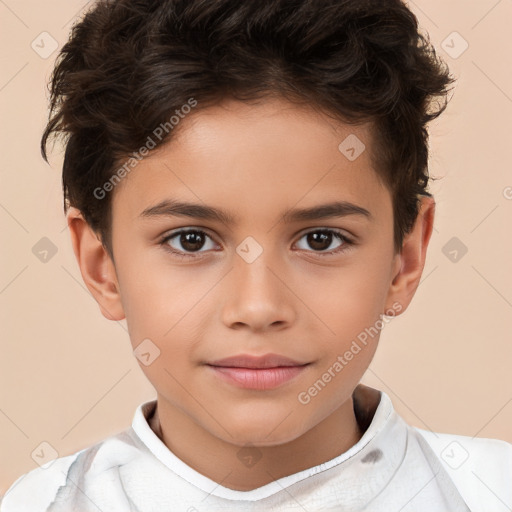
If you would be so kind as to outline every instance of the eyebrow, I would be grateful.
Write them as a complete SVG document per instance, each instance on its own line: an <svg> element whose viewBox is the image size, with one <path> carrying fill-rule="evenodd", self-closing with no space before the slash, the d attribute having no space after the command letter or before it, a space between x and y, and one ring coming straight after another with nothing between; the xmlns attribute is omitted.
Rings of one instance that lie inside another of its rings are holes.
<svg viewBox="0 0 512 512"><path fill-rule="evenodd" d="M166 199L154 206L146 208L140 215L141 218L174 217L184 217L197 218L206 220L219 221L225 224L237 224L237 219L225 210L201 204L184 202L170 199ZM286 210L282 216L283 221L287 223L302 221L317 220L342 217L355 215L364 217L368 219L374 218L367 209L346 201L337 201L308 208Z"/></svg>

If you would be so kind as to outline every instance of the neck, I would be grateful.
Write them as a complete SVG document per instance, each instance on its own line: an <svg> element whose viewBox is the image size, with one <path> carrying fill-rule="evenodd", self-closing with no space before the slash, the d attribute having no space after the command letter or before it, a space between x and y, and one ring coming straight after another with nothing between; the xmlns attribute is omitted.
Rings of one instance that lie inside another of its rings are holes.
<svg viewBox="0 0 512 512"><path fill-rule="evenodd" d="M358 423L354 411L354 403L351 397L317 425L299 437L289 442L272 446L242 447L225 441L213 435L196 423L187 415L158 395L158 407L149 422L153 431L172 452L185 463L200 473L223 486L235 490L245 491L252 490L284 477L323 463L343 453L359 441L364 431Z"/></svg>

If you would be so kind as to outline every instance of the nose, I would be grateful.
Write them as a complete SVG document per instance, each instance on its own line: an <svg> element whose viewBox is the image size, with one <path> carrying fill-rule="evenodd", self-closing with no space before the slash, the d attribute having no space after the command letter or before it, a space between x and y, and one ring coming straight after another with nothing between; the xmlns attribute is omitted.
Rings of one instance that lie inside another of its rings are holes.
<svg viewBox="0 0 512 512"><path fill-rule="evenodd" d="M276 258L271 256L270 251L264 250L254 261L248 262L237 254L234 258L234 267L226 280L225 301L222 312L223 322L230 328L241 329L245 328L254 331L279 330L290 326L295 318L296 311L294 305L293 285L290 281L290 273L283 271L283 265L276 264Z"/></svg>

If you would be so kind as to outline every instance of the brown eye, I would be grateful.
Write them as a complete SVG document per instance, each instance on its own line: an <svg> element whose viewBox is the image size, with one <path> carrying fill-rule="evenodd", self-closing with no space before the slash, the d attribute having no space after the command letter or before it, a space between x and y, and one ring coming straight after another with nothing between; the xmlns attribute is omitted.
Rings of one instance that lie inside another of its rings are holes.
<svg viewBox="0 0 512 512"><path fill-rule="evenodd" d="M203 233L196 232L190 231L192 232L182 232L178 237L179 242L183 248L187 251L195 251L201 249L205 242L205 237Z"/></svg>
<svg viewBox="0 0 512 512"><path fill-rule="evenodd" d="M306 235L308 245L312 248L316 250L327 250L331 244L333 237L332 233L318 232L313 232Z"/></svg>
<svg viewBox="0 0 512 512"><path fill-rule="evenodd" d="M349 239L341 233L337 231L329 229L316 229L318 230L308 232L301 237L301 240L305 238L307 247L300 247L301 250L312 250L314 252L332 254L343 251L352 244L351 240ZM338 242L336 246L332 244Z"/></svg>
<svg viewBox="0 0 512 512"><path fill-rule="evenodd" d="M208 245L207 241L211 241L211 237L201 230L197 229L191 229L189 230L181 230L167 236L161 241L161 245L163 245L172 252L187 256L187 253L202 252L201 249ZM216 246L211 242L211 247L207 247L208 250Z"/></svg>

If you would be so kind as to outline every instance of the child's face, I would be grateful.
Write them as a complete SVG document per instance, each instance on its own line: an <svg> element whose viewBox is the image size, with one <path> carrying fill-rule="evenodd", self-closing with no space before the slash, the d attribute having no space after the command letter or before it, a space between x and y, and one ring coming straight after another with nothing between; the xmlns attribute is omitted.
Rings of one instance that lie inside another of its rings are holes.
<svg viewBox="0 0 512 512"><path fill-rule="evenodd" d="M137 165L117 187L113 199L112 243L121 302L134 348L148 338L161 353L149 366L140 365L167 407L179 409L212 434L231 443L269 445L290 441L314 427L348 399L371 361L383 323L379 314L403 312L409 302L396 294L391 282L400 269L400 255L394 255L392 199L372 168L368 149L372 143L367 126L355 128L275 99L255 107L236 102L190 114L177 137ZM307 364L291 379L265 389L245 388L227 380L207 363L239 354L264 355L271 352ZM178 201L221 209L236 221L229 223L197 217L140 214L164 201ZM336 202L349 202L370 213L290 221L282 220L285 211L311 208ZM350 148L342 153L338 146L350 135L356 135L368 148L352 161ZM165 235L192 228L204 231L208 236L175 237L161 245ZM322 228L333 229L355 242L334 254L345 243L333 235L320 238ZM181 258L167 249L193 254Z"/></svg>

